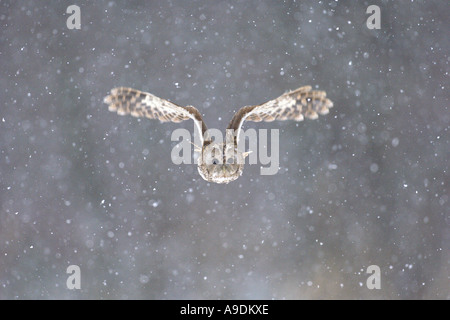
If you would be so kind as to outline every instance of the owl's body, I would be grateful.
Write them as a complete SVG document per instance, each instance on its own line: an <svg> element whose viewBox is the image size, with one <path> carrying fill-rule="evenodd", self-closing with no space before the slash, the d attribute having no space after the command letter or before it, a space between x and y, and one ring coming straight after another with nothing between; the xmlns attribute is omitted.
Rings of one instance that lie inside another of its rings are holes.
<svg viewBox="0 0 450 320"><path fill-rule="evenodd" d="M222 143L217 144L212 142L210 143L206 142L203 145L198 161L198 171L204 180L217 183L228 183L236 179L242 175L245 159L245 153L240 151L234 142Z"/></svg>
<svg viewBox="0 0 450 320"><path fill-rule="evenodd" d="M234 115L227 128L227 143L215 143L209 137L208 131L200 113L195 107L189 106L183 107L148 93L129 88L122 87L111 90L111 94L104 98L104 102L108 104L110 111L114 111L121 115L129 114L136 117L145 117L162 121L180 122L189 119L193 119L200 134L202 144L198 161L198 170L202 178L209 182L222 183L228 183L235 180L242 174L246 157L249 152L243 152L238 149L239 134L244 121L252 121L257 122L261 121L288 120L302 121L305 117L311 119L316 119L319 114L327 114L333 105L332 101L327 98L325 91L312 91L309 85L284 94L278 98L260 105L243 107Z"/></svg>

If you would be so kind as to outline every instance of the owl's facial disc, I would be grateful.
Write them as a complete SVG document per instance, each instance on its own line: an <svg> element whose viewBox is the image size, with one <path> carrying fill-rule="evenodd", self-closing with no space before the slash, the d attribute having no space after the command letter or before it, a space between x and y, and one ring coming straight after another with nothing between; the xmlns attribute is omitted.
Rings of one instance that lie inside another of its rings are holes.
<svg viewBox="0 0 450 320"><path fill-rule="evenodd" d="M228 183L238 178L242 173L244 165L243 156L241 152L233 148L227 148L222 145L212 145L204 148L201 156L198 162L198 169L201 176L207 181L219 183Z"/></svg>

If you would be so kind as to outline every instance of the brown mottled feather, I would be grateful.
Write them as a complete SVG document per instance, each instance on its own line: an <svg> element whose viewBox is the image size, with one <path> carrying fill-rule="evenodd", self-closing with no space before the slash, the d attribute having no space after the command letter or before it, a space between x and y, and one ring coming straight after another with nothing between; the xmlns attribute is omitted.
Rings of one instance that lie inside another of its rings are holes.
<svg viewBox="0 0 450 320"><path fill-rule="evenodd" d="M108 106L109 111L116 112L120 115L131 115L135 117L144 117L152 119L157 119L163 122L171 121L177 123L189 119L193 119L203 135L207 129L200 113L195 107L189 106L180 106L146 92L124 87L111 89L111 94L105 97L104 101Z"/></svg>
<svg viewBox="0 0 450 320"><path fill-rule="evenodd" d="M228 183L238 178L242 173L244 165L244 160L247 154L238 150L238 138L243 122L247 120L257 122L261 121L290 120L302 121L305 117L311 119L316 119L319 114L327 114L333 105L332 101L327 98L325 91L312 91L310 86L304 86L260 105L243 107L234 115L227 129L233 129L234 141L232 145L220 143L215 143L205 134L207 128L198 110L191 106L183 107L145 92L123 87L112 89L111 94L105 97L104 101L108 106L110 111L117 112L120 116L129 114L136 117L145 117L162 121L180 122L192 118L201 135L201 154L198 161L198 169L201 176L208 181L218 183ZM208 151L214 147L224 151L222 155L224 160L221 165L207 162L217 156ZM233 163L227 163L227 158L233 159ZM235 164L234 157L240 158Z"/></svg>
<svg viewBox="0 0 450 320"><path fill-rule="evenodd" d="M243 107L235 114L228 126L228 129L234 129L237 136L244 121L252 121L257 122L264 121L268 122L276 120L289 120L302 121L305 117L311 119L317 119L319 114L324 115L328 113L329 109L333 107L333 102L326 97L326 91L311 91L311 86L304 86L292 91L288 92L273 100L267 102L260 105Z"/></svg>

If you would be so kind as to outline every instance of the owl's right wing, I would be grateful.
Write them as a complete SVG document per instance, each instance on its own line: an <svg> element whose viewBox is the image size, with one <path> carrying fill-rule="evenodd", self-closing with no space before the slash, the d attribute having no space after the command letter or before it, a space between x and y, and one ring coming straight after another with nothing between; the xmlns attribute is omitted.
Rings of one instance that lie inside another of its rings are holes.
<svg viewBox="0 0 450 320"><path fill-rule="evenodd" d="M286 93L275 99L269 101L260 105L243 107L234 115L227 129L233 129L237 140L239 139L239 134L244 121L251 121L258 122L263 121L270 122L276 120L290 120L301 121L305 118L314 119L318 118L318 114L324 115L328 113L329 109L333 107L333 103L330 99L326 98L326 92L312 90L311 86L304 86Z"/></svg>
<svg viewBox="0 0 450 320"><path fill-rule="evenodd" d="M163 122L169 121L178 123L185 120L192 119L194 122L200 134L202 145L203 143L203 136L207 129L200 113L194 106L180 106L166 100L158 97L149 93L130 88L122 87L111 89L111 94L104 98L104 103L108 104L109 111L116 112L120 115L127 115L129 114L135 117L145 117L151 119L157 119Z"/></svg>

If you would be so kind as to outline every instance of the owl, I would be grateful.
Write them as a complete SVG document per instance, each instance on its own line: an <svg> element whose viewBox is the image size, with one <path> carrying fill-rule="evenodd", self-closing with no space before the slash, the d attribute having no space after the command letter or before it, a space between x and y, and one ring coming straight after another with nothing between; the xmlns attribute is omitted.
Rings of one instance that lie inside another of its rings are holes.
<svg viewBox="0 0 450 320"><path fill-rule="evenodd" d="M288 120L301 121L305 119L316 119L320 115L329 114L329 109L333 107L333 102L325 96L327 92L312 90L311 86L304 86L295 90L287 92L277 98L259 105L247 106L243 107L234 114L226 130L226 142L216 142L212 140L208 133L207 127L203 121L201 113L194 106L181 106L146 92L124 87L114 88L109 95L103 99L108 106L109 111L116 112L120 115L130 115L136 117L145 117L151 119L157 119L163 122L180 122L192 118L199 133L201 144L196 150L200 153L197 163L200 176L207 181L217 183L228 183L235 180L242 175L246 156L250 153L239 150L238 145L240 132L244 121L258 122L263 121L270 122L276 120Z"/></svg>

